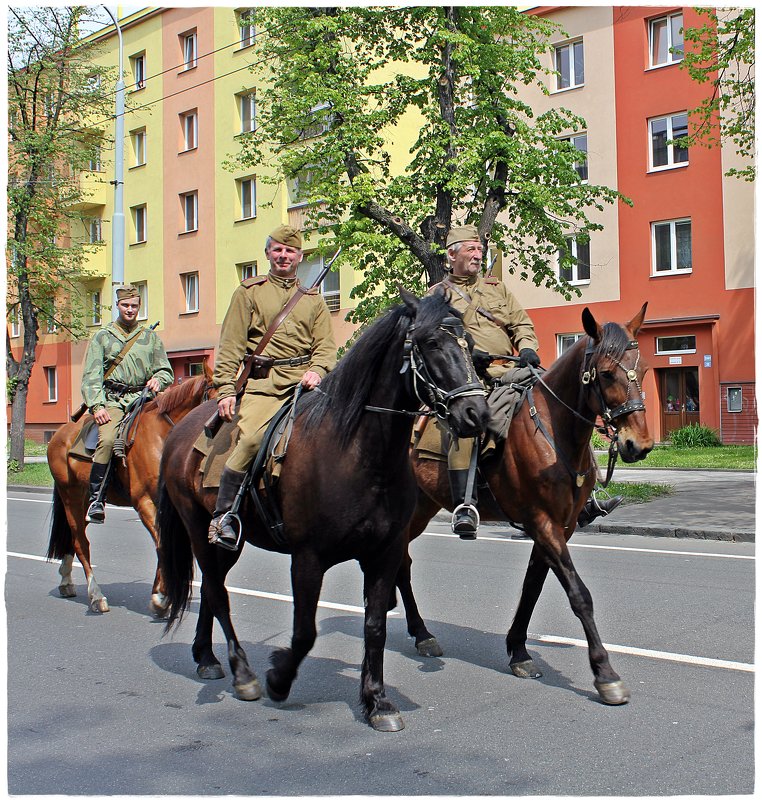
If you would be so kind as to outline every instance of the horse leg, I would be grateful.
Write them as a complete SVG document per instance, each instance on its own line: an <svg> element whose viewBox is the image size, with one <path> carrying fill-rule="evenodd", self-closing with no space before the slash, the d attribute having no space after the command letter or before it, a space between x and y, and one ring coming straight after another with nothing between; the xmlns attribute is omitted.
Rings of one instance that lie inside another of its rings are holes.
<svg viewBox="0 0 762 801"><path fill-rule="evenodd" d="M76 597L76 588L72 576L74 554L67 554L61 559L61 563L58 571L61 579L58 589L61 597Z"/></svg>
<svg viewBox="0 0 762 801"><path fill-rule="evenodd" d="M518 606L512 623L506 637L506 646L509 659L509 666L513 674L521 678L538 678L543 675L536 667L526 648L529 622L540 595L549 570L548 565L535 544L530 558L526 573Z"/></svg>
<svg viewBox="0 0 762 801"><path fill-rule="evenodd" d="M141 520L151 536L156 550L157 558L157 566L152 589L149 609L156 618L164 618L168 614L169 602L164 591L164 586L159 563L159 536L155 526L156 516L156 506L147 493L142 492L139 498L132 497L133 505Z"/></svg>
<svg viewBox="0 0 762 801"><path fill-rule="evenodd" d="M213 650L212 639L214 616L206 599L206 594L201 592L199 612L194 640L192 647L192 653L194 660L197 664L197 675L203 680L213 680L225 677L224 671Z"/></svg>
<svg viewBox="0 0 762 801"><path fill-rule="evenodd" d="M110 611L107 599L103 594L95 578L90 559L90 546L85 529L86 525L84 520L86 508L83 500L83 504L66 504L66 515L71 529L74 551L83 568L87 583L87 589L90 609L94 612L103 613Z"/></svg>
<svg viewBox="0 0 762 801"><path fill-rule="evenodd" d="M271 666L266 675L266 685L268 696L275 701L283 701L287 698L301 662L313 646L317 635L316 622L316 612L324 574L324 569L316 555L310 551L300 551L292 555L291 572L292 591L294 599L293 628L290 648L279 648L272 652L270 659Z"/></svg>

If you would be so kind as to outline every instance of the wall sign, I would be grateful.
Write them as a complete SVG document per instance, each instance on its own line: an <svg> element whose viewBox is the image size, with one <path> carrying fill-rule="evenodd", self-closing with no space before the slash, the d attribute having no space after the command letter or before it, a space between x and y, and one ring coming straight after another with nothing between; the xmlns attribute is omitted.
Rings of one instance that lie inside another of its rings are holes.
<svg viewBox="0 0 762 801"><path fill-rule="evenodd" d="M673 356L669 357L669 364L672 365L678 365L682 364L682 357L680 356Z"/></svg>
<svg viewBox="0 0 762 801"><path fill-rule="evenodd" d="M707 368L711 368L712 366L712 355L710 354L705 354L704 357L704 367Z"/></svg>

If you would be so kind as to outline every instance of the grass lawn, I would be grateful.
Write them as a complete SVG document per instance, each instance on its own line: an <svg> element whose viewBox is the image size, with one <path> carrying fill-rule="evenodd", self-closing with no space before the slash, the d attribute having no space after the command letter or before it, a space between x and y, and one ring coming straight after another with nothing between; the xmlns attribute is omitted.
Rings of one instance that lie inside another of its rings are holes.
<svg viewBox="0 0 762 801"><path fill-rule="evenodd" d="M670 495L674 493L673 485L642 482L620 482L612 481L605 490L612 496L617 495L622 495L625 499L625 503L629 504L634 503L644 503L662 497Z"/></svg>
<svg viewBox="0 0 762 801"><path fill-rule="evenodd" d="M618 467L622 466L638 468L683 468L706 469L754 470L756 466L756 450L754 446L731 446L696 448L678 448L667 446L658 446L642 461L632 464L626 464L620 459L617 463ZM599 464L604 468L607 463L608 457L606 453L597 455Z"/></svg>
<svg viewBox="0 0 762 801"><path fill-rule="evenodd" d="M25 465L23 471L7 471L7 482L9 487L15 484L22 485L49 487L53 487L53 480L47 463L33 463Z"/></svg>

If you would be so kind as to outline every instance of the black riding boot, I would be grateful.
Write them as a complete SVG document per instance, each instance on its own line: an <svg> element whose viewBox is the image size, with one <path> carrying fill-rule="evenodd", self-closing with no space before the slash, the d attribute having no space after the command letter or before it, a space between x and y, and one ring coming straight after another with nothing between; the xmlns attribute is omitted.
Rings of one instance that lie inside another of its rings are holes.
<svg viewBox="0 0 762 801"><path fill-rule="evenodd" d="M218 494L215 508L208 532L209 542L229 550L236 551L238 544L238 534L233 526L233 518L229 513L246 475L246 472L239 472L225 467L222 472Z"/></svg>
<svg viewBox="0 0 762 801"><path fill-rule="evenodd" d="M598 517L608 515L623 502L624 496L618 495L606 500L600 501L592 496L588 499L585 505L579 515L577 523L578 528L585 527Z"/></svg>
<svg viewBox="0 0 762 801"><path fill-rule="evenodd" d="M472 497L468 499L465 498L468 480L469 470L449 470L448 473L453 502L455 506L452 518L451 525L453 532L458 534L461 539L476 539L479 522L479 516L475 505L477 500L475 482L472 491Z"/></svg>
<svg viewBox="0 0 762 801"><path fill-rule="evenodd" d="M89 481L89 504L85 519L87 523L103 524L105 520L105 505L103 498L105 495L105 480L109 465L107 464L93 463L91 470Z"/></svg>

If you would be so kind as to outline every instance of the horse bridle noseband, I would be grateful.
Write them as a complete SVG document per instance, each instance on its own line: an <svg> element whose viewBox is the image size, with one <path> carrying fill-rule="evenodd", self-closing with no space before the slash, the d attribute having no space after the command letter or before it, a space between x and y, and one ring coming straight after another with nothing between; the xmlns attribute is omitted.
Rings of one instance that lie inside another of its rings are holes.
<svg viewBox="0 0 762 801"><path fill-rule="evenodd" d="M637 354L634 367L628 370L623 366L619 360L613 358L610 353L606 354L616 366L624 372L628 380L627 387L627 400L613 410L609 408L604 398L595 366L589 368L589 362L595 350L590 342L587 347L585 353L584 371L581 378L581 383L586 386L591 384L597 396L601 406L600 416L607 428L609 427L616 431L613 421L634 411L645 411L642 387L637 376L637 369L640 359L639 346L637 340L629 340L625 350L636 350ZM633 384L637 391L637 398L631 398Z"/></svg>

